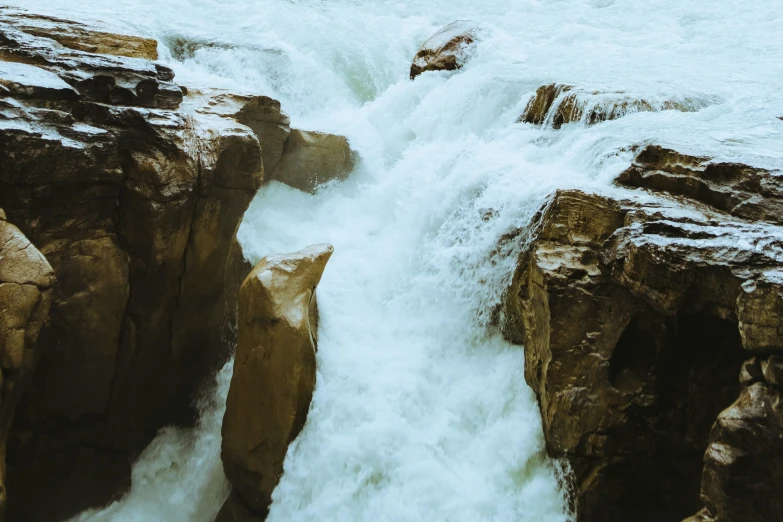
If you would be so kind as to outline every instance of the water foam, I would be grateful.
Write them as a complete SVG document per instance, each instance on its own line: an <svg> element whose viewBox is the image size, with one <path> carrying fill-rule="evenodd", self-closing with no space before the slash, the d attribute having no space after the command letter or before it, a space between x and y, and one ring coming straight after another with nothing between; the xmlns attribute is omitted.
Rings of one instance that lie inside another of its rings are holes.
<svg viewBox="0 0 783 522"><path fill-rule="evenodd" d="M505 343L488 325L488 315L508 281L531 218L554 188L608 184L632 159L632 146L653 142L691 152L779 168L783 162L783 90L783 48L779 47L780 6L773 2L742 6L723 0L707 4L665 0L642 3L617 0L507 1L360 2L356 0L167 0L159 2L85 0L76 5L66 0L24 0L25 6L107 20L119 27L160 38L163 58L175 67L180 82L189 87L214 86L268 94L281 100L295 127L345 133L362 159L350 181L309 196L274 182L262 189L246 215L239 237L249 258L296 250L312 243L332 242L336 249L319 288L321 319L317 386L306 428L290 448L269 520L399 521L430 520L563 521L568 519L554 464L544 456L540 417L533 394L523 381L523 349ZM84 513L78 521L211 521L228 490L219 465L219 424L229 371L227 367L197 430L165 430L135 465L133 491L107 510ZM558 81L597 91L619 91L660 104L671 98L693 100L702 110L635 113L590 127L577 123L556 130L515 123L537 86ZM422 41L456 18L480 22L483 37L460 73L427 73L410 83L407 78L411 58ZM518 239L497 251L499 238L521 229Z"/></svg>

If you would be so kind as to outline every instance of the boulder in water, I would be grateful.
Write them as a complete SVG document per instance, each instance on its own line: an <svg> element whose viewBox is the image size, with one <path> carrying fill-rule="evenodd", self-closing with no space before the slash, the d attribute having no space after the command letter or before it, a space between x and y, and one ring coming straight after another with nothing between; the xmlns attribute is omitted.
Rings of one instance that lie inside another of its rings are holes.
<svg viewBox="0 0 783 522"><path fill-rule="evenodd" d="M703 101L688 98L678 99L645 99L622 92L610 92L594 91L570 85L554 83L539 87L527 105L519 121L538 125L547 123L557 130L567 123L580 122L591 125L604 121L614 120L633 113L672 110L691 112L701 109L705 105Z"/></svg>
<svg viewBox="0 0 783 522"><path fill-rule="evenodd" d="M424 72L429 71L451 71L461 68L465 60L467 48L476 42L480 25L472 21L458 20L446 26L436 33L422 45L414 57L410 72L411 81Z"/></svg>
<svg viewBox="0 0 783 522"><path fill-rule="evenodd" d="M344 180L352 170L355 164L355 154L351 149L348 140L343 136L319 132L305 131L292 129L285 144L280 160L270 178L306 192L314 192L318 186L336 180Z"/></svg>
<svg viewBox="0 0 783 522"><path fill-rule="evenodd" d="M315 291L334 248L330 245L315 245L293 254L268 256L260 261L241 286L239 300L238 339L233 372L222 430L223 440L222 457L226 474L235 491L217 520L236 520L235 514L250 511L263 518L271 502L271 496L283 471L283 464L288 446L304 427L315 384L316 372L317 313Z"/></svg>

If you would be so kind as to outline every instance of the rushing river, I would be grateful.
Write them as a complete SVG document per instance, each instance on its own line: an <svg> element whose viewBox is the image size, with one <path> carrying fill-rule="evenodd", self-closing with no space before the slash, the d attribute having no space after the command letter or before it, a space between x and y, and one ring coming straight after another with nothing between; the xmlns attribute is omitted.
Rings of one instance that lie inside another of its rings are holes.
<svg viewBox="0 0 783 522"><path fill-rule="evenodd" d="M290 448L269 518L272 522L303 521L506 521L561 522L568 520L556 465L544 456L540 417L533 393L523 381L523 349L504 342L488 325L490 312L509 279L524 238L496 253L500 236L526 225L554 188L608 184L632 160L631 146L653 142L693 153L780 167L783 157L783 75L783 2L580 0L155 0L10 0L15 4L77 19L97 19L119 29L160 39L162 59L174 67L179 84L265 94L281 100L295 127L345 134L362 159L350 180L312 196L273 182L261 190L246 216L239 235L247 256L254 261L267 254L293 251L314 243L330 242L336 247L318 291L321 317L317 385L306 427ZM211 522L229 490L220 466L220 425L231 365L218 374L216 388L204 393L201 424L194 430L165 429L135 464L131 494L105 510L83 513L76 521ZM576 123L556 130L515 123L537 86L555 81L601 90L622 91L654 101L684 100L700 111L641 113L589 127ZM442 26L459 18L481 23L481 38L465 68L457 73L427 73L411 83L407 73L418 46Z"/></svg>

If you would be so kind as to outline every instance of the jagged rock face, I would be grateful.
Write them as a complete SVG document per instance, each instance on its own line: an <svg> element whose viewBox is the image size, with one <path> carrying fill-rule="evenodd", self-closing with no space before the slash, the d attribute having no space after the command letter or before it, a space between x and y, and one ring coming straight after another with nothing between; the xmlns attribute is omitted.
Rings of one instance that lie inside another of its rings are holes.
<svg viewBox="0 0 783 522"><path fill-rule="evenodd" d="M0 504L0 520L4 519L7 498L5 460L7 439L16 407L38 361L40 354L38 339L42 327L47 319L51 302L51 288L55 280L53 270L44 257L15 226L7 222L5 214L0 208Z"/></svg>
<svg viewBox="0 0 783 522"><path fill-rule="evenodd" d="M622 185L642 188L682 196L705 204L739 218L783 224L783 177L765 170L738 163L713 162L707 157L697 157L680 154L675 151L657 146L648 146L639 155L631 168L622 173L618 181Z"/></svg>
<svg viewBox="0 0 783 522"><path fill-rule="evenodd" d="M567 123L580 122L590 125L604 121L617 119L626 115L639 112L651 112L669 110L689 112L701 109L704 104L692 99L658 101L638 98L622 92L604 92L592 91L569 85L553 83L539 87L529 102L519 121L534 124L549 124L556 129Z"/></svg>
<svg viewBox="0 0 783 522"><path fill-rule="evenodd" d="M74 39L62 39L62 45L45 33L36 30L32 33L25 31L25 25L16 25L14 17L7 14L17 12L4 7L0 13L0 61L24 63L37 66L54 73L80 93L80 100L112 104L164 109L177 109L183 98L182 89L173 82L174 75L170 68L144 59L93 53L66 47L76 41L81 49L89 44L90 33L85 33Z"/></svg>
<svg viewBox="0 0 783 522"><path fill-rule="evenodd" d="M725 522L779 519L783 489L779 392L773 383L779 374L773 363L742 364L755 355L765 360L783 348L780 312L783 301L783 230L772 218L765 222L741 219L735 210L749 208L749 204L706 206L705 190L698 190L699 200L674 199L666 195L615 188L600 194L561 190L543 210L530 249L522 256L503 310L505 336L526 346L525 377L538 396L549 455L566 458L573 471L574 501L580 521L680 520L706 507L699 519ZM706 176L714 191L731 193L756 205L748 216L771 216L780 196L773 173L743 166L737 170L757 182L741 184L745 193L719 184L736 184L736 176ZM636 162L620 179L625 184L668 174L674 179L705 176L705 172L726 172L726 166L678 154L677 162L649 162L658 149L643 150Z"/></svg>
<svg viewBox="0 0 783 522"><path fill-rule="evenodd" d="M783 483L783 394L780 378L783 374L783 364L779 356L771 356L762 360L749 361L753 368L747 375L743 390L735 403L719 415L710 435L710 443L704 458L701 496L706 508L688 521L718 522L725 521L763 522L783 519L783 501L780 494Z"/></svg>
<svg viewBox="0 0 783 522"><path fill-rule="evenodd" d="M271 495L283 471L283 464L288 446L297 436L304 426L315 384L316 368L317 316L315 290L333 250L332 245L316 245L292 254L270 256L261 260L242 284L239 301L238 341L233 373L222 430L223 439L222 456L225 472L235 491L218 516L217 521L244 520L252 514L254 520L263 520L271 502Z"/></svg>
<svg viewBox="0 0 783 522"><path fill-rule="evenodd" d="M293 129L288 137L280 160L276 168L271 175L271 179L278 181L307 192L314 192L318 186L336 180L345 180L355 166L355 154L351 149L348 140L342 136L318 132L312 132Z"/></svg>
<svg viewBox="0 0 783 522"><path fill-rule="evenodd" d="M263 180L262 148L255 130L236 121L237 115L256 114L271 101L260 97L236 98L234 114L209 110L220 104L207 97L179 107L183 95L168 68L142 59L107 56L67 48L55 41L7 24L7 10L0 10L0 175L0 205L49 260L59 281L52 289L51 321L40 334L41 359L17 412L9 440L9 507L11 520L61 520L81 509L107 501L128 485L131 460L164 424L191 422L190 394L229 354L231 329L226 327L225 269L240 219ZM86 32L80 38L79 48L91 45Z"/></svg>
<svg viewBox="0 0 783 522"><path fill-rule="evenodd" d="M461 68L464 62L467 48L476 42L478 36L479 26L475 22L462 20L458 20L444 27L424 43L414 57L410 72L411 81L426 71L451 71Z"/></svg>

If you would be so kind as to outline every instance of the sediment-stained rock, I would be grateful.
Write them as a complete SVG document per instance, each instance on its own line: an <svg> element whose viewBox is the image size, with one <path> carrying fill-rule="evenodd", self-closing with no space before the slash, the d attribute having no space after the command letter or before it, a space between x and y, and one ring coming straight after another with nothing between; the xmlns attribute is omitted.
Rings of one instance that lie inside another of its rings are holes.
<svg viewBox="0 0 783 522"><path fill-rule="evenodd" d="M285 144L281 157L270 178L306 192L314 192L317 187L331 181L346 179L354 167L355 163L355 154L351 149L348 140L342 136L318 132L303 131L292 129Z"/></svg>
<svg viewBox="0 0 783 522"><path fill-rule="evenodd" d="M234 368L222 430L223 437L222 456L225 472L235 490L218 517L218 521L243 520L251 515L263 521L271 501L271 495L283 471L283 464L288 446L304 427L315 384L316 369L317 317L315 290L333 250L330 245L315 245L293 254L268 256L258 263L241 287L239 301L238 341Z"/></svg>
<svg viewBox="0 0 783 522"><path fill-rule="evenodd" d="M467 49L476 42L478 37L479 27L474 21L458 20L446 26L436 33L422 45L414 57L410 72L411 81L426 71L451 71L461 68L465 61Z"/></svg>
<svg viewBox="0 0 783 522"><path fill-rule="evenodd" d="M38 341L40 331L47 319L51 302L51 288L55 281L53 270L44 257L15 226L7 222L4 211L0 208L0 521L4 520L7 497L5 460L7 439L17 404L28 383L40 356Z"/></svg>
<svg viewBox="0 0 783 522"><path fill-rule="evenodd" d="M87 507L107 502L128 484L131 460L165 424L192 421L191 397L198 384L229 356L233 329L226 326L225 272L231 246L243 214L263 180L262 149L256 131L236 121L244 114L251 120L274 102L262 97L236 97L233 113L217 113L204 107L219 105L208 97L180 106L182 93L168 68L143 59L111 56L70 49L36 32L25 32L25 24L9 25L9 10L1 9L0 18L0 205L49 260L59 281L52 288L51 320L38 339L42 356L31 383L19 405L9 440L9 516L14 520L61 520ZM88 32L79 34L79 49L91 45Z"/></svg>
<svg viewBox="0 0 783 522"><path fill-rule="evenodd" d="M746 166L728 166L653 148L645 150L620 180L657 189L658 193L618 188L602 192L560 191L542 211L531 247L522 256L502 312L506 337L525 345L526 360L525 377L538 396L549 455L567 460L573 472L574 501L580 521L681 520L706 507L699 521L775 520L780 514L782 454L779 450L781 408L775 383L779 373L774 363L744 362L756 355L766 361L783 346L780 312L783 283L783 230L772 216L780 198L776 174ZM661 193L670 186L690 186L691 182L709 186L698 190L672 190L679 199ZM667 185L652 186L651 180L668 176ZM731 204L713 194L732 194Z"/></svg>
<svg viewBox="0 0 783 522"><path fill-rule="evenodd" d="M570 85L554 83L539 87L527 106L519 121L534 124L548 124L557 129L568 123L579 122L591 125L604 121L617 119L629 114L640 112L652 112L670 110L689 112L703 108L703 102L686 98L679 100L660 100L639 98L623 92L607 92L593 91Z"/></svg>

